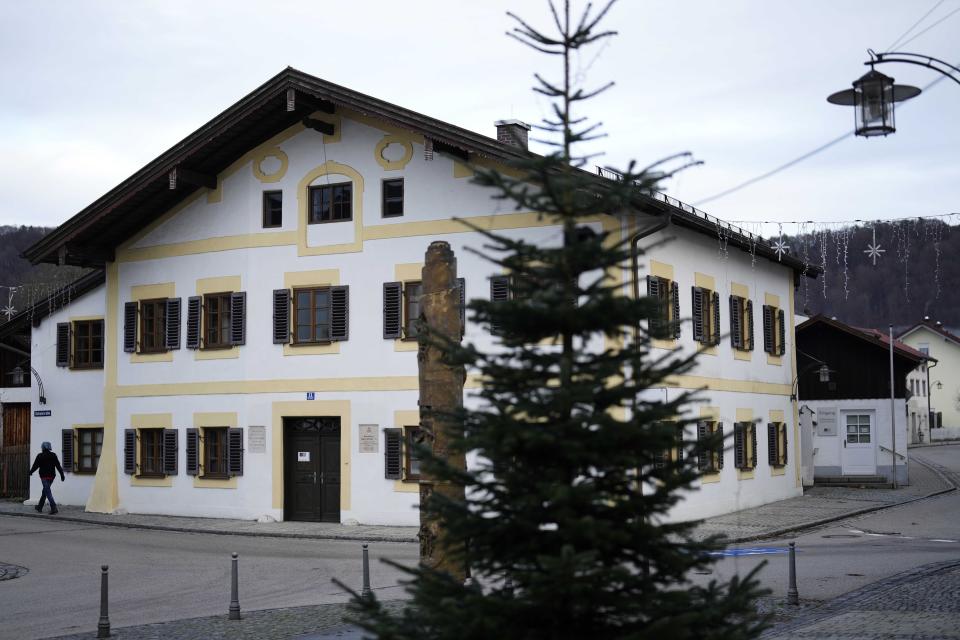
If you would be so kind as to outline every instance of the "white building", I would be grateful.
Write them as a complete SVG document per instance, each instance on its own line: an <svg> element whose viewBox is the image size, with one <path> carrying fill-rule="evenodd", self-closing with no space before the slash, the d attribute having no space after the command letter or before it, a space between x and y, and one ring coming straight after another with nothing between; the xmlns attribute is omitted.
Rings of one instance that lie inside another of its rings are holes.
<svg viewBox="0 0 960 640"><path fill-rule="evenodd" d="M922 432L926 441L960 438L960 338L939 323L927 318L900 334L900 340L937 361L924 369L914 373L912 385L920 391L910 400L910 416L916 415L917 424L922 426Z"/></svg>
<svg viewBox="0 0 960 640"><path fill-rule="evenodd" d="M407 334L407 320L414 315L424 251L433 239L448 240L456 254L467 298L496 295L493 267L465 249L482 245L482 238L457 219L537 243L560 243L559 227L491 198L491 192L471 183L471 164L496 167L527 155L525 126L515 121L498 122L498 142L288 68L94 202L25 253L31 261L77 264L104 269L105 283L43 318L33 333L33 362L46 384L50 416L34 419L32 443L50 439L76 470L57 491L58 500L94 511L395 524L417 523L416 463L406 459L403 438L419 423L416 342ZM677 508L677 518L705 517L801 494L796 408L790 397L797 364L793 347L794 290L803 265L788 256L777 257L768 243L668 198L645 197L635 212L598 216L589 224L618 240L653 231L638 241L656 247L640 261L641 290L664 298L664 320L698 316L658 349L703 350L697 369L661 392L705 388L705 404L691 407L705 429L736 433L736 447L711 458L702 486ZM487 347L494 341L485 327L467 323L464 339ZM616 276L630 296L632 277L628 269Z"/></svg>

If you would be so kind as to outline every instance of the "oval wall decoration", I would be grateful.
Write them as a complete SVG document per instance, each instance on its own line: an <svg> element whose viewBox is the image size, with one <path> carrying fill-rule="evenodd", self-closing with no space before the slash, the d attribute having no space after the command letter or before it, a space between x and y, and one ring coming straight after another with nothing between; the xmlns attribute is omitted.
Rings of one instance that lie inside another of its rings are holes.
<svg viewBox="0 0 960 640"><path fill-rule="evenodd" d="M279 181L285 176L288 166L288 157L281 149L275 147L264 152L253 160L252 166L253 172L259 181L266 183L274 183Z"/></svg>
<svg viewBox="0 0 960 640"><path fill-rule="evenodd" d="M395 135L386 135L377 144L375 150L375 159L380 166L385 170L398 170L402 169L409 163L413 156L413 144L408 140Z"/></svg>

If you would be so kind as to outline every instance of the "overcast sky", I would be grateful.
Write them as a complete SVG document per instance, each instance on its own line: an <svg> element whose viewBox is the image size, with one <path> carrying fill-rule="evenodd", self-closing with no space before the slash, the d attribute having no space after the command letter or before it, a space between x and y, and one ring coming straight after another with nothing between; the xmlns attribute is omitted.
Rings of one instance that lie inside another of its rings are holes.
<svg viewBox="0 0 960 640"><path fill-rule="evenodd" d="M168 2L8 2L0 19L0 224L58 225L198 127L288 65L319 77L487 135L494 135L494 120L512 117L535 123L546 113L547 104L530 91L533 71L556 76L557 61L528 51L503 34L510 26L507 7L542 25L547 17L545 0L431 0L226 1ZM883 52L937 0L747 1L620 0L605 25L621 35L577 62L589 84L615 80L616 87L590 105L587 114L604 122L603 163L622 167L631 157L644 164L679 151L690 151L706 163L663 185L667 193L692 204L767 171L853 129L852 109L829 105L824 98L864 73L867 47ZM702 205L708 212L729 220L847 220L942 214L960 210L960 86L947 80L897 109L897 133L885 139L849 138L796 166L737 193ZM960 63L960 12L906 45L905 49ZM925 87L939 76L923 68L889 64L878 68L904 83ZM915 33L960 7L960 0L945 0Z"/></svg>

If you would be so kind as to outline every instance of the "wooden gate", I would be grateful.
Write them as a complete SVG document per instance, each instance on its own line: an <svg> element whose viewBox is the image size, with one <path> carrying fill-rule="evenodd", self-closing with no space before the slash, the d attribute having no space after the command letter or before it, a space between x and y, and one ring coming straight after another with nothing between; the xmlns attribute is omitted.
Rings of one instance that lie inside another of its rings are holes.
<svg viewBox="0 0 960 640"><path fill-rule="evenodd" d="M0 446L0 497L26 500L29 496L30 436L30 415L31 405L27 403L4 403L3 408L3 437Z"/></svg>

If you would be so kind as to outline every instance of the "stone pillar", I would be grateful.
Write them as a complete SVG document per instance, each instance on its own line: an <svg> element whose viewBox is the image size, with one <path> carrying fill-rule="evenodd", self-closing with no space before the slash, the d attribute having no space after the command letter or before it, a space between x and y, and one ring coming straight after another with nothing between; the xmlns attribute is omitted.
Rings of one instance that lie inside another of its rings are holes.
<svg viewBox="0 0 960 640"><path fill-rule="evenodd" d="M462 433L462 425L448 416L463 405L464 368L444 363L442 346L432 343L441 336L459 342L461 335L459 297L455 256L447 242L437 241L431 243L426 252L425 263L422 273L422 319L430 330L420 333L418 356L421 424L434 455L459 468L466 469L465 454L450 452L451 435L457 430ZM465 580L467 574L457 542L449 541L441 522L420 510L420 559L425 565L448 573L461 581ZM465 497L464 486L438 480L423 469L420 482L420 500L423 505L435 491L461 502Z"/></svg>

